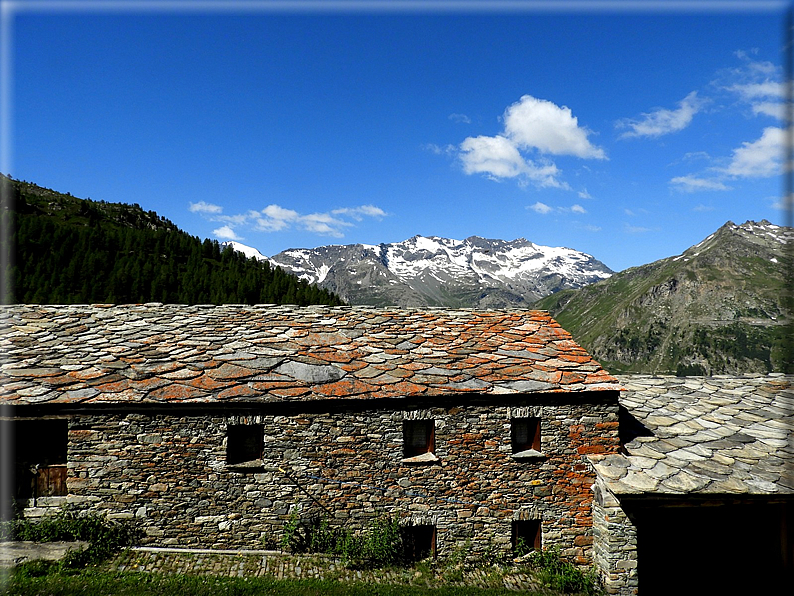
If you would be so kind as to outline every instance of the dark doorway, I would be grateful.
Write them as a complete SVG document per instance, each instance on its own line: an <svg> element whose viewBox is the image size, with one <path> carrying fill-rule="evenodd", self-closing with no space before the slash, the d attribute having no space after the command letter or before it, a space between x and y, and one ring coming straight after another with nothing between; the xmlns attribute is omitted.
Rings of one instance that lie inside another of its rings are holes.
<svg viewBox="0 0 794 596"><path fill-rule="evenodd" d="M14 437L16 498L25 499L49 496L61 496L67 494L66 478L67 474L68 424L66 419L42 419L40 420L14 420L12 426Z"/></svg>
<svg viewBox="0 0 794 596"><path fill-rule="evenodd" d="M419 561L430 556L435 556L436 550L436 529L434 525L412 525L402 527L402 536L405 549L405 556L410 561Z"/></svg>
<svg viewBox="0 0 794 596"><path fill-rule="evenodd" d="M716 594L723 595L774 594L784 585L791 586L794 579L792 567L792 545L787 532L792 516L792 504L754 502L738 504L709 502L695 506L645 506L626 509L637 525L639 590L642 596L678 594Z"/></svg>
<svg viewBox="0 0 794 596"><path fill-rule="evenodd" d="M511 531L512 537L512 548L515 553L522 555L532 551L541 551L541 524L540 520L513 520Z"/></svg>

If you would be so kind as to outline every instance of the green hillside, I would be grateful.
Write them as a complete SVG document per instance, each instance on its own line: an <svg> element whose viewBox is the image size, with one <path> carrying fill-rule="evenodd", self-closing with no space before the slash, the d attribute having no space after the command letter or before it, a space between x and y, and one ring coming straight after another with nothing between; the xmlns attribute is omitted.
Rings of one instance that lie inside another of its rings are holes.
<svg viewBox="0 0 794 596"><path fill-rule="evenodd" d="M232 249L222 250L217 241L191 236L166 219L139 206L82 199L3 176L3 200L1 214L5 231L2 249L10 257L3 273L7 282L4 303L38 303L61 304L90 303L137 303L154 302L188 304L342 304L338 297L264 262L249 259Z"/></svg>
<svg viewBox="0 0 794 596"><path fill-rule="evenodd" d="M782 371L788 366L787 340L791 331L786 313L787 277L792 264L786 241L791 239L791 230L761 221L736 225L729 222L708 238L680 255L623 271L606 280L578 290L562 291L538 301L534 306L547 310L611 372L670 373L684 375Z"/></svg>

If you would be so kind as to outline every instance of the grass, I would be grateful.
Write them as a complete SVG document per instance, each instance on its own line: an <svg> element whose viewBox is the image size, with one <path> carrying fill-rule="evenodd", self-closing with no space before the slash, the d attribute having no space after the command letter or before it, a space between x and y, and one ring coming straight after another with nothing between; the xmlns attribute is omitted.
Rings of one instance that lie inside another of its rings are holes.
<svg viewBox="0 0 794 596"><path fill-rule="evenodd" d="M405 554L413 551L413 544L394 519L387 518L375 521L367 531L355 534L334 529L321 519L301 520L294 514L287 526L282 546L296 553L319 552L335 555L350 569L366 570L377 575L358 575L360 583L339 582L332 579L297 579L277 580L271 577L238 577L174 574L128 571L112 571L112 566L103 565L109 557L135 541L137 533L132 527L65 510L58 515L35 523L25 520L17 520L0 525L0 535L10 538L43 542L74 539L90 541L90 548L68 553L60 562L33 561L20 564L8 574L6 587L0 584L10 595L83 596L231 595L235 596L274 595L380 595L497 596L517 593L506 588L451 585L463 581L468 545L444 560L409 560ZM580 593L592 596L601 593L594 573L585 574L561 558L559 548L532 553L525 559L529 567L516 569L522 573L530 570L547 589L540 592L524 591L523 594L550 595L565 593ZM501 557L492 560L482 559L478 568L490 578L483 586L502 586L503 574L511 572L510 560L518 553L501 553ZM376 583L382 578L382 570L399 568L404 577L388 576L396 582L392 585ZM416 583L427 583L427 587L419 587Z"/></svg>
<svg viewBox="0 0 794 596"><path fill-rule="evenodd" d="M438 588L424 588L415 586L343 583L325 580L278 580L271 578L237 578L210 576L176 575L130 572L108 572L85 570L78 573L47 573L46 566L28 564L17 567L11 575L7 590L9 596L170 596L178 595L203 596L381 596L485 596L548 595L549 592L517 592L506 589L487 589L453 586Z"/></svg>

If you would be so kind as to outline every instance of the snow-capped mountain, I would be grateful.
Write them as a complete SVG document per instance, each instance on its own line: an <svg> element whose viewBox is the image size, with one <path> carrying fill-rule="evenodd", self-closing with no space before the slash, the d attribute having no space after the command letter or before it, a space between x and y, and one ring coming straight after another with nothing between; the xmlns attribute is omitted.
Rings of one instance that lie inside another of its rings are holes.
<svg viewBox="0 0 794 596"><path fill-rule="evenodd" d="M248 258L255 258L261 261L270 261L267 256L262 255L258 249L245 245L235 241L225 241L221 243L221 248L230 247L239 252L243 253Z"/></svg>
<svg viewBox="0 0 794 596"><path fill-rule="evenodd" d="M334 292L350 304L413 306L441 306L495 308L529 304L560 289L577 288L609 277L613 272L592 256L568 248L540 246L523 239L511 241L491 240L474 236L461 241L447 238L415 236L403 242L377 245L332 245L309 249L290 249L273 256L269 261L302 278ZM234 241L229 245L250 255L262 254Z"/></svg>

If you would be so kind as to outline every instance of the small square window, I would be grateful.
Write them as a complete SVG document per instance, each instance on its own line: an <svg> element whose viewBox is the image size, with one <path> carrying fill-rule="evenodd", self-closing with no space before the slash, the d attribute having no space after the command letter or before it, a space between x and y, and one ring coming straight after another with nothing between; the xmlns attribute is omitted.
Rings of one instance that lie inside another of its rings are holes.
<svg viewBox="0 0 794 596"><path fill-rule="evenodd" d="M409 561L419 561L431 556L435 557L436 553L436 526L428 524L426 525L418 525L404 526L402 529L402 536L405 549L405 554Z"/></svg>
<svg viewBox="0 0 794 596"><path fill-rule="evenodd" d="M435 449L434 436L435 420L403 420L403 452L405 458L409 458L419 456L426 453L433 453Z"/></svg>
<svg viewBox="0 0 794 596"><path fill-rule="evenodd" d="M540 520L514 520L512 523L512 533L511 540L513 551L520 555L533 551L537 551L541 550L541 524Z"/></svg>
<svg viewBox="0 0 794 596"><path fill-rule="evenodd" d="M511 418L511 441L513 454L516 454L529 451L534 451L540 453L541 447L541 433L540 418Z"/></svg>
<svg viewBox="0 0 794 596"><path fill-rule="evenodd" d="M252 461L261 460L263 455L264 434L262 425L228 425L227 430L227 464L239 464Z"/></svg>

